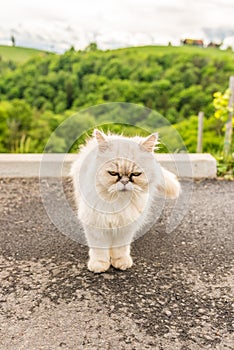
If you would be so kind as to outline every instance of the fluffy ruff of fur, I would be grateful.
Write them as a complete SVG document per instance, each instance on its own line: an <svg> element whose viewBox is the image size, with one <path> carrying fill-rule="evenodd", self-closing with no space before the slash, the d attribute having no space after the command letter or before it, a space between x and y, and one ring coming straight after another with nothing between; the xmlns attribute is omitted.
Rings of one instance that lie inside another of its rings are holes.
<svg viewBox="0 0 234 350"><path fill-rule="evenodd" d="M180 185L174 174L161 167L156 161L154 153L157 143L157 134L153 134L146 138L139 137L129 138L117 135L106 135L96 129L94 135L81 150L72 168L71 173L73 180L78 211L78 217L83 226L89 249L88 269L96 273L106 272L111 265L118 269L125 270L131 267L133 263L130 253L130 246L135 234L140 230L147 221L155 196L160 194L168 198L175 199L180 195Z"/></svg>

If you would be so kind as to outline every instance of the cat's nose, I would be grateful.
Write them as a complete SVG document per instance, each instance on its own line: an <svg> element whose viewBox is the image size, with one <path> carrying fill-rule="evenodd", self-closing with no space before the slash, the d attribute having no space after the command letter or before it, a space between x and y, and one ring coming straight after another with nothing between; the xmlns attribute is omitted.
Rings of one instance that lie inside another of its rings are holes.
<svg viewBox="0 0 234 350"><path fill-rule="evenodd" d="M127 178L123 178L119 181L124 185L126 185L129 181L129 179Z"/></svg>

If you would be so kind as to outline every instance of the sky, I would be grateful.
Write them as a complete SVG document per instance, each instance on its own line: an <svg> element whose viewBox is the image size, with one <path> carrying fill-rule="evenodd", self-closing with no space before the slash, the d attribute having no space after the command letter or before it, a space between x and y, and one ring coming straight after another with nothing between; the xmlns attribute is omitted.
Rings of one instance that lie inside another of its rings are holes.
<svg viewBox="0 0 234 350"><path fill-rule="evenodd" d="M99 49L112 49L122 47L144 45L154 45L159 44L166 45L170 42L175 45L179 44L181 39L188 38L202 39L206 42L212 40L217 42L224 41L224 46L234 46L234 0L122 0L19 0L8 0L3 3L0 11L0 44L11 45L10 39L13 34L18 46L31 47L59 52L63 52L73 46L77 49L83 49L91 42L97 42Z"/></svg>

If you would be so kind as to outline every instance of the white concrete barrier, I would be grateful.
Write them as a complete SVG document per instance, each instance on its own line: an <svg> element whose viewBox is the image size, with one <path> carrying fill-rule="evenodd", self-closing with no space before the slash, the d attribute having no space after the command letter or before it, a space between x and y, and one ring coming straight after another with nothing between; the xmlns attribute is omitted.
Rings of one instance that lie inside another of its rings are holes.
<svg viewBox="0 0 234 350"><path fill-rule="evenodd" d="M77 154L0 154L0 177L38 177L40 176L47 177L68 176L71 165L76 158ZM216 160L209 154L193 154L181 153L179 154L157 154L156 157L157 161L165 168L175 173L178 177L183 178L201 179L206 178L216 178Z"/></svg>

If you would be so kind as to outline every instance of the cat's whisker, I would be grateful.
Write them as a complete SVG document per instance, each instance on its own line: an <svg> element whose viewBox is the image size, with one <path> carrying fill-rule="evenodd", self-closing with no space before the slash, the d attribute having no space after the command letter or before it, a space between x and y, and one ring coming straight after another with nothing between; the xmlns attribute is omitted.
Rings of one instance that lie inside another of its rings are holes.
<svg viewBox="0 0 234 350"><path fill-rule="evenodd" d="M144 192L144 190L140 187L139 186L135 186L134 188L134 192L139 193L140 192Z"/></svg>
<svg viewBox="0 0 234 350"><path fill-rule="evenodd" d="M111 194L111 202L113 200L114 196L115 194L116 196L116 192L113 191Z"/></svg>
<svg viewBox="0 0 234 350"><path fill-rule="evenodd" d="M109 190L105 189L101 191L97 191L97 194L101 194L109 192Z"/></svg>

